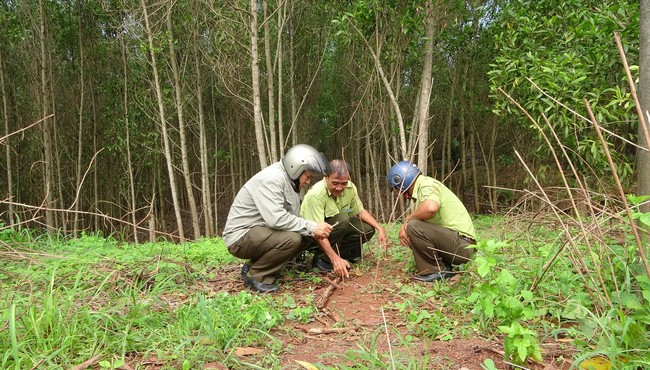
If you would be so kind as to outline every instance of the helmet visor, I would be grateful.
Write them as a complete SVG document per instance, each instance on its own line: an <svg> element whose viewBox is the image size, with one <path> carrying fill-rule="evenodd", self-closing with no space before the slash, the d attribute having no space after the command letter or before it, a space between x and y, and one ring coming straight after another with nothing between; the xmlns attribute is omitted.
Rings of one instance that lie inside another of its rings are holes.
<svg viewBox="0 0 650 370"><path fill-rule="evenodd" d="M305 170L310 172L313 176L312 177L314 182L322 179L323 175L331 173L328 161L322 152L318 152L310 156L305 159L307 164Z"/></svg>

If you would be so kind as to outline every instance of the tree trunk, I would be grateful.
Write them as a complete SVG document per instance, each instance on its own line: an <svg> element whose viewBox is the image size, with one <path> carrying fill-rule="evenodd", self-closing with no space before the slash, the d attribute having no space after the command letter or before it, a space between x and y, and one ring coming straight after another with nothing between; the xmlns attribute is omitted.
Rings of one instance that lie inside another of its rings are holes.
<svg viewBox="0 0 650 370"><path fill-rule="evenodd" d="M183 95L179 70L174 45L174 39L171 19L172 15L172 0L168 0L167 5L166 23L167 29L169 54L171 61L174 91L176 108L179 127L181 159L183 178L190 208L194 237L195 240L199 238L201 234L197 207L193 189L193 185L189 163L187 138L184 112Z"/></svg>
<svg viewBox="0 0 650 370"><path fill-rule="evenodd" d="M158 110L164 148L164 154L166 161L167 170L174 209L178 231L178 235L181 241L185 239L184 230L182 220L181 211L174 171L173 158L171 150L170 139L167 130L167 124L164 106L162 89L158 73L153 36L153 32L151 28L145 0L141 0L141 4L145 23L152 69L154 77L154 85L158 106Z"/></svg>
<svg viewBox="0 0 650 370"><path fill-rule="evenodd" d="M10 202L8 205L8 209L7 226L13 226L15 217L14 208L12 202L16 202L13 198L13 176L12 165L11 148L9 134L9 111L7 94L5 81L4 77L5 73L2 51L0 49L0 93L2 94L3 114L4 126L6 138L3 142L0 142L5 147L6 165L7 192L6 196Z"/></svg>
<svg viewBox="0 0 650 370"><path fill-rule="evenodd" d="M419 128L418 133L418 166L423 173L427 173L427 169L429 144L428 136L429 126L429 108L432 80L431 72L432 72L433 50L434 22L433 2L428 1L426 7L426 33L425 52L421 79L419 96L418 123Z"/></svg>
<svg viewBox="0 0 650 370"><path fill-rule="evenodd" d="M44 172L45 176L44 181L45 213L46 223L48 234L53 235L56 229L55 216L53 210L54 206L53 189L53 144L51 128L53 122L53 118L45 118L42 124L43 136L44 162ZM40 41L40 58L41 62L40 66L41 98L41 117L48 117L50 110L50 98L48 86L49 85L47 65L49 65L46 50L46 34L44 0L39 0L40 26L40 31L39 35Z"/></svg>
<svg viewBox="0 0 650 370"><path fill-rule="evenodd" d="M409 159L409 155L406 143L406 133L402 114L397 99L382 65L380 60L381 48L381 43L377 41L377 51L374 50L366 39L361 31L352 23L351 23L368 48L374 61L374 65L383 83L390 100L398 125L399 135L399 149L403 159Z"/></svg>
<svg viewBox="0 0 650 370"><path fill-rule="evenodd" d="M650 0L640 0L639 11L640 9L640 29L639 52L639 95L641 110L645 116L639 120L638 136L639 146L648 149L650 144L646 140L645 131L642 126L645 121L646 125L650 124L650 117L647 116L650 109ZM645 150L637 149L637 195L650 195L650 153ZM641 211L650 212L650 203L646 203Z"/></svg>
<svg viewBox="0 0 650 370"><path fill-rule="evenodd" d="M194 44L194 55L196 78L196 85L199 127L199 145L201 172L202 207L203 211L205 227L204 227L206 236L209 237L215 233L215 226L213 222L213 214L211 204L211 198L208 163L208 151L205 121L205 116L203 106L203 96L202 92L204 87L203 84L201 71L200 54L198 46L198 29L195 27L193 36Z"/></svg>
<svg viewBox="0 0 650 370"><path fill-rule="evenodd" d="M294 37L295 27L291 27L289 31L289 50L290 72L290 94L291 116L291 128L297 127L297 102L295 86L295 66L294 43ZM296 144L298 140L297 135L297 129L290 129L291 139L290 147ZM283 142L287 142L289 138L283 138ZM292 3L292 12L293 10L293 1Z"/></svg>
<svg viewBox="0 0 650 370"><path fill-rule="evenodd" d="M460 90L460 106L458 115L460 120L459 124L460 138L460 161L462 178L461 187L463 189L463 193L467 182L466 163L467 154L466 147L466 135L465 131L466 121L466 110L462 108L465 107L464 96L466 89L466 84L468 68L468 64L466 64L463 70L462 81L462 86Z"/></svg>
<svg viewBox="0 0 650 370"><path fill-rule="evenodd" d="M261 108L260 87L259 57L258 48L258 43L257 0L250 0L250 34L252 86L255 135L257 147L257 152L261 168L266 168L267 162L264 138L264 130L262 120Z"/></svg>
<svg viewBox="0 0 650 370"><path fill-rule="evenodd" d="M441 170L440 179L445 179L451 172L452 167L451 148L452 135L451 130L453 115L453 88L451 94L450 94L448 107L447 108L447 115L445 120L445 124L443 132L443 149Z"/></svg>
<svg viewBox="0 0 650 370"><path fill-rule="evenodd" d="M277 36L278 40L277 41L277 84L278 88L277 105L277 113L278 121L277 125L278 129L278 145L279 157L282 157L285 151L284 140L283 117L283 59L284 55L283 50L283 36L282 38L285 23L287 18L287 2L285 1L282 5L282 11L278 11L278 23L280 31Z"/></svg>
<svg viewBox="0 0 650 370"><path fill-rule="evenodd" d="M136 209L137 211L137 203L135 195L135 187L134 174L132 164L133 162L130 147L130 136L129 103L128 99L129 95L128 84L129 79L128 62L124 41L124 37L120 37L120 43L123 66L123 82L124 80L123 95L124 121L125 125L125 143L127 156L126 160L129 184L130 208L133 237L136 244L139 244ZM153 233L152 227L149 223L150 233ZM153 220L153 214L151 214L150 220Z"/></svg>
<svg viewBox="0 0 650 370"><path fill-rule="evenodd" d="M264 24L264 42L265 50L267 87L268 97L268 124L269 130L270 152L269 156L272 163L276 162L278 160L277 151L277 145L275 121L275 103L274 70L272 56L271 52L270 31L268 15L268 0L262 0L263 4ZM279 29L279 34L282 32Z"/></svg>
<svg viewBox="0 0 650 370"><path fill-rule="evenodd" d="M490 186L488 189L491 211L496 214L498 204L497 203L497 190L495 189L497 185L496 164L496 155L497 127L497 121L494 116L491 116L491 133L489 147L488 151L490 160L488 165L486 162L486 168L488 168L487 175L487 179Z"/></svg>
<svg viewBox="0 0 650 370"><path fill-rule="evenodd" d="M76 196L74 200L73 233L74 238L78 237L79 225L79 213L81 190L81 181L83 145L83 129L84 99L85 95L84 86L84 53L81 18L82 20L81 3L79 3L78 27L79 37L79 82L80 86L79 97L78 122L77 135L77 149L76 182Z"/></svg>
<svg viewBox="0 0 650 370"><path fill-rule="evenodd" d="M98 210L100 202L100 195L99 188L100 184L99 177L98 162L95 163L93 171L93 193L94 205L93 210L96 211L93 218L94 222L94 230L99 230L100 226L100 218ZM99 153L98 144L97 140L98 136L98 126L99 122L95 97L95 92L94 85L92 82L89 86L90 92L92 114L93 130L93 153Z"/></svg>

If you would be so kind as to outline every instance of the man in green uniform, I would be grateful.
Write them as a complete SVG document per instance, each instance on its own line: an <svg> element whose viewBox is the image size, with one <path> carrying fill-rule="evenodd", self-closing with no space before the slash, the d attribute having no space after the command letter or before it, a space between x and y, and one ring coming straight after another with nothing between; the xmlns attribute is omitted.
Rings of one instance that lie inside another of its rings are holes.
<svg viewBox="0 0 650 370"><path fill-rule="evenodd" d="M343 160L332 160L329 165L330 172L320 181L313 185L304 197L301 208L301 216L308 220L319 222L324 221L334 226L332 231L328 238L314 239L314 244L321 248L315 252L313 265L323 271L333 271L340 276L348 276L349 262L354 262L362 256L362 244L371 239L377 229L380 247L387 248L387 236L384 229L370 213L364 209L355 185L350 180L350 166Z"/></svg>
<svg viewBox="0 0 650 370"><path fill-rule="evenodd" d="M316 176L320 177L327 172L327 161L322 153L307 144L299 144L289 149L281 160L263 169L254 176L240 189L231 206L223 233L223 239L230 253L236 257L249 260L242 266L241 273L244 285L258 292L275 292L279 290L274 283L280 271L287 263L309 246L311 238L318 239L328 238L332 230L332 226L325 222L315 222L299 217L300 203L299 190L310 184L312 179Z"/></svg>
<svg viewBox="0 0 650 370"><path fill-rule="evenodd" d="M471 217L463 204L454 193L439 181L435 179L422 174L417 166L407 161L400 161L391 168L388 174L387 179L391 187L406 198L414 200L414 211L407 216L399 232L399 238L402 245L410 247L414 255L417 271L416 280L428 282L449 278L454 275L451 266L466 263L474 253L474 249L466 246L475 245L476 235L475 230Z"/></svg>

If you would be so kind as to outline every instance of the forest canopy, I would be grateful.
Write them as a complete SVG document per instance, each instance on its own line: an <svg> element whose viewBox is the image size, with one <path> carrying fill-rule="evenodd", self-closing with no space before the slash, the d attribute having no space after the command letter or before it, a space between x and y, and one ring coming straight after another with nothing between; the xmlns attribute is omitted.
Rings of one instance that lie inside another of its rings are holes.
<svg viewBox="0 0 650 370"><path fill-rule="evenodd" d="M574 180L585 180L601 191L609 188L598 179L609 175L606 154L588 120L583 98L593 107L598 122L611 133L607 142L626 190L634 187L637 115L613 34L619 32L631 72L638 78L639 3L634 1L482 0L441 2L386 0L344 1L173 1L42 0L36 1L3 1L0 5L0 94L2 98L0 209L3 225L22 224L75 235L83 230L119 232L136 241L152 235L184 239L218 234L234 194L258 169L278 160L290 145L304 142L322 150L328 158L348 159L365 204L383 223L394 219L392 199L385 181L385 173L395 160L411 159L427 173L445 180L473 212L497 212L517 201L511 190L530 186L522 161L549 186L558 182L557 169L543 136L555 133L579 171Z"/></svg>

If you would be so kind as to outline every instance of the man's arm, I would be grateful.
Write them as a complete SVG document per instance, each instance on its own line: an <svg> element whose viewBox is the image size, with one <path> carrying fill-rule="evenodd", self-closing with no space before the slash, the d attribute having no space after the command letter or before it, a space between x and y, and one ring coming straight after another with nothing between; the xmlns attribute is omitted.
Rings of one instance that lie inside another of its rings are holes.
<svg viewBox="0 0 650 370"><path fill-rule="evenodd" d="M439 209L439 205L436 201L428 199L422 202L414 212L407 217L404 223L406 223L411 219L427 220L434 216Z"/></svg>
<svg viewBox="0 0 650 370"><path fill-rule="evenodd" d="M375 218L371 213L364 209L364 210L359 213L358 216L362 221L370 225L377 230L378 234L378 239L380 246L384 248L385 253L387 252L388 242L387 235L384 228L379 224Z"/></svg>
<svg viewBox="0 0 650 370"><path fill-rule="evenodd" d="M408 222L412 219L427 220L434 216L439 209L439 203L431 199L427 199L420 204L413 213L408 216L405 220L399 232L399 238L402 245L407 246L411 243L410 242L407 232L407 226Z"/></svg>

